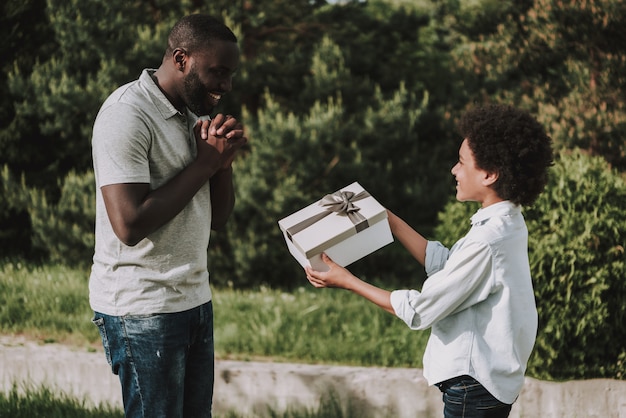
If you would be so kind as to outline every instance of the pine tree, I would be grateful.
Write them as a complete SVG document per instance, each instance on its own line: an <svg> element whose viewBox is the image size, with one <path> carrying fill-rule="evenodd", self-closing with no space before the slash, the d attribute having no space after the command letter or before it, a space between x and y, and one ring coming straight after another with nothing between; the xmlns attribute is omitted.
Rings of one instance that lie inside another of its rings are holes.
<svg viewBox="0 0 626 418"><path fill-rule="evenodd" d="M615 167L622 171L626 169L626 143L623 139L626 132L626 99L622 93L626 88L626 34L623 23L626 19L626 2L607 0L576 1L537 0L533 1L494 3L486 0L482 5L493 4L493 14L484 16L485 9L458 8L455 28L467 36L455 51L459 79L464 80L468 101L504 101L530 110L549 130L558 148L580 147L603 157ZM499 19L488 19L496 14Z"/></svg>

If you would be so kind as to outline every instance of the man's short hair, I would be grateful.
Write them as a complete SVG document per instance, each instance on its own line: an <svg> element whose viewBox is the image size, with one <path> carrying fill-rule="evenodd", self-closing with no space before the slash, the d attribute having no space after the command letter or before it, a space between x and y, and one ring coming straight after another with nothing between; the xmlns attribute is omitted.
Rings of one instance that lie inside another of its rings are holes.
<svg viewBox="0 0 626 418"><path fill-rule="evenodd" d="M237 42L237 39L233 32L223 23L217 19L209 15L203 14L194 14L183 17L172 28L168 37L168 44L166 54L170 54L177 48L182 48L190 54L196 51L204 49L216 40L223 41Z"/></svg>

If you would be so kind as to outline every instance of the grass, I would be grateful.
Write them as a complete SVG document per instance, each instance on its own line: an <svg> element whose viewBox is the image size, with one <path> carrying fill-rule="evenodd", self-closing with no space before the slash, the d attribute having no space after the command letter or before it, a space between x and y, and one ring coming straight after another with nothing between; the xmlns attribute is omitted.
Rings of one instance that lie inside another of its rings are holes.
<svg viewBox="0 0 626 418"><path fill-rule="evenodd" d="M422 367L421 359L428 335L424 332L411 332L403 322L370 303L346 291L334 289L317 289L307 286L292 292L263 288L254 291L230 289L214 289L214 303L216 354L217 359L258 360L385 367ZM0 266L0 334L23 334L44 342L56 342L82 346L92 350L101 348L97 329L91 322L92 313L88 300L88 272L59 266L34 267L8 262Z"/></svg>
<svg viewBox="0 0 626 418"><path fill-rule="evenodd" d="M362 299L343 290L315 288L304 286L292 292L263 288L255 290L213 289L216 359L226 359L384 367L422 367L422 357L428 335L423 332L412 332L398 319ZM82 347L90 351L102 349L97 329L91 322L92 313L88 299L88 271L56 266L33 267L16 262L0 262L0 334L24 335L45 343L55 342ZM0 417L23 418L121 418L124 414L118 409L90 408L83 402L59 393L53 393L45 388L22 390L15 389L7 394L0 393ZM346 412L334 399L321 399L319 408L312 410L288 410L280 413L267 409L270 418L346 418L361 416L348 406ZM234 412L224 417L215 418L245 418Z"/></svg>
<svg viewBox="0 0 626 418"><path fill-rule="evenodd" d="M411 332L403 322L370 303L348 292L334 289L314 289L310 287L290 292L262 289L255 292L231 290L216 290L214 297L216 351L218 357L242 359L271 358L276 361L391 367L422 367L421 360L427 337L427 333Z"/></svg>
<svg viewBox="0 0 626 418"><path fill-rule="evenodd" d="M25 334L45 342L59 342L77 345L89 345L98 341L98 333L91 321L88 299L88 272L54 265L43 267L27 266L19 262L7 262L0 265L0 333L9 334Z"/></svg>
<svg viewBox="0 0 626 418"><path fill-rule="evenodd" d="M108 406L88 407L85 402L80 401L60 393L55 393L45 388L28 388L21 390L15 386L7 393L0 392L0 418L119 418L123 418L123 411Z"/></svg>
<svg viewBox="0 0 626 418"><path fill-rule="evenodd" d="M123 418L124 414L120 408L116 408L106 405L95 407L88 406L86 402L75 399L62 393L55 393L44 387L36 388L32 387L23 389L14 386L8 393L0 393L0 418ZM315 409L308 409L289 410L282 412L277 412L268 408L267 416L271 418L345 418L358 417L357 413L348 406L347 411L342 409L341 404L331 397L322 400L319 407ZM214 418L249 418L233 412L221 416L214 414Z"/></svg>

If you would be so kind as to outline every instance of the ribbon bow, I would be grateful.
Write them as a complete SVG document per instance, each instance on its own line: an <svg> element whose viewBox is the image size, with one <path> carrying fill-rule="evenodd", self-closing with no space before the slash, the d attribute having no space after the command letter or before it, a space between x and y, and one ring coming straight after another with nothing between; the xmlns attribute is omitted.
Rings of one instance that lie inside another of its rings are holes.
<svg viewBox="0 0 626 418"><path fill-rule="evenodd" d="M365 217L359 213L360 208L354 204L354 202L370 196L368 192L363 191L358 194L350 191L339 191L332 194L325 195L319 204L322 206L328 211L334 212L343 215L347 215L348 217L357 228L357 232L367 227L365 224L360 230L358 226L367 221Z"/></svg>
<svg viewBox="0 0 626 418"><path fill-rule="evenodd" d="M287 229L288 238L292 239L292 236L319 221L332 213L336 213L340 215L346 215L354 225L357 233L367 228L369 224L367 220L363 215L359 213L360 208L353 203L371 196L367 191L364 190L357 194L350 191L338 191L332 194L328 194L323 197L319 203L325 210L322 212L298 223Z"/></svg>

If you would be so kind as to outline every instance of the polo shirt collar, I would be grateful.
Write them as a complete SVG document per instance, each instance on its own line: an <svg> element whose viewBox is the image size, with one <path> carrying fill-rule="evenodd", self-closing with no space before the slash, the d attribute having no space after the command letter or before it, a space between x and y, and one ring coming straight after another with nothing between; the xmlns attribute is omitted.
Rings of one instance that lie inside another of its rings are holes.
<svg viewBox="0 0 626 418"><path fill-rule="evenodd" d="M180 113L167 98L160 89L151 76L157 70L153 69L144 69L140 75L139 79L153 99L153 103L164 119L168 119Z"/></svg>

